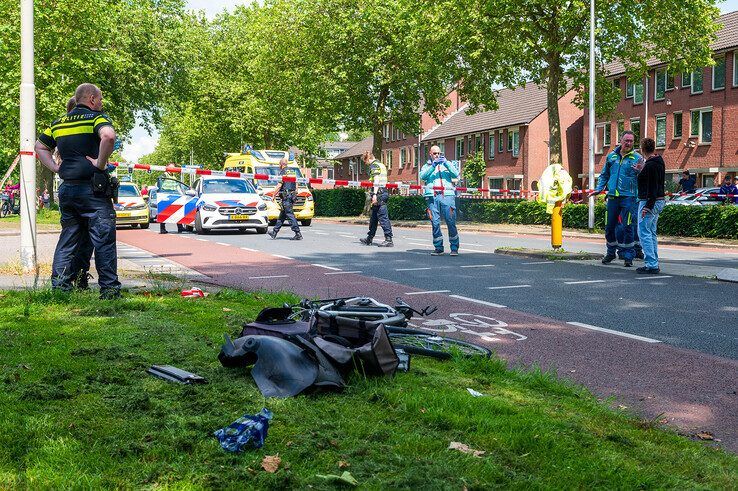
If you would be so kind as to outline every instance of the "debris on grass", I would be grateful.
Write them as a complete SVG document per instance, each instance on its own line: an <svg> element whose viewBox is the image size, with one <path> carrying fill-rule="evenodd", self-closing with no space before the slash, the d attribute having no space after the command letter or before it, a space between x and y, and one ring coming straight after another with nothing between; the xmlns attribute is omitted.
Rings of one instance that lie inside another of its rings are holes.
<svg viewBox="0 0 738 491"><path fill-rule="evenodd" d="M322 475L318 474L316 477L332 482L347 484L353 486L358 486L359 482L352 476L350 472L344 471L340 476L334 474Z"/></svg>
<svg viewBox="0 0 738 491"><path fill-rule="evenodd" d="M276 473L281 463L281 459L277 453L276 455L266 456L262 459L261 466L266 472L272 473Z"/></svg>
<svg viewBox="0 0 738 491"><path fill-rule="evenodd" d="M467 388L467 390L472 396L477 397L483 397L485 394L479 392L471 388Z"/></svg>
<svg viewBox="0 0 738 491"><path fill-rule="evenodd" d="M480 458L486 453L485 451L477 450L470 448L469 446L459 442L450 442L448 449L458 450L460 452L472 455L475 457Z"/></svg>
<svg viewBox="0 0 738 491"><path fill-rule="evenodd" d="M272 418L272 413L264 407L259 414L255 415L246 414L238 419L227 427L215 431L214 434L218 439L222 448L227 451L234 452L240 452L245 446L249 445L255 448L261 448L267 436L269 422Z"/></svg>

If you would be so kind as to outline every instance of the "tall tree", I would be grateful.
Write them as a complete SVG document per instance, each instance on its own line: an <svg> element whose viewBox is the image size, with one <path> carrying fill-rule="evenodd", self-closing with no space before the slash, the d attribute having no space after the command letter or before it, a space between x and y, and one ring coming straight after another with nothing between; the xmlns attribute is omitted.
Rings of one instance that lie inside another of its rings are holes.
<svg viewBox="0 0 738 491"><path fill-rule="evenodd" d="M546 86L552 162L562 163L561 132L557 100L572 86L577 88L583 101L587 101L589 41L589 2L585 0L521 0L514 2L506 0L431 0L428 4L437 14L438 24L452 26L448 31L447 45L456 58L456 74L462 82L462 95L469 99L474 107L496 108L496 99L492 87L499 85L511 87L531 81ZM626 67L628 76L636 78L646 74L648 59L655 58L667 63L676 72L712 64L710 44L718 27L715 22L719 12L712 0L596 0L596 29L599 113L603 114L612 110L617 99L612 83L606 83L604 65L614 60L621 60Z"/></svg>

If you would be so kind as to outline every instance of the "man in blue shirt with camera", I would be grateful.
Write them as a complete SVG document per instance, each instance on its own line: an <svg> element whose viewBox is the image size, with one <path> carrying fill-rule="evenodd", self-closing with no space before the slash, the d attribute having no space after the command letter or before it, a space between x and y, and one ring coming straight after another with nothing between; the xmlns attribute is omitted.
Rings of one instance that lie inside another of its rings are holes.
<svg viewBox="0 0 738 491"><path fill-rule="evenodd" d="M430 158L422 168L420 172L420 178L427 183L422 190L427 204L427 212L432 225L432 230L434 250L430 255L439 256L444 254L443 238L440 225L442 216L448 228L451 256L457 256L459 248L459 238L456 226L456 218L455 187L451 179L459 178L459 169L456 163L448 160L443 156L438 146L434 145L430 150Z"/></svg>

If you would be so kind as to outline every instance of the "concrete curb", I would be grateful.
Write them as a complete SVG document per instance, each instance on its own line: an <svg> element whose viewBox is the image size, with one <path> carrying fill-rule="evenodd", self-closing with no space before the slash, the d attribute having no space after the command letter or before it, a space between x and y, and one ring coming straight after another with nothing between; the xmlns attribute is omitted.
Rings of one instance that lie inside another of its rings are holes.
<svg viewBox="0 0 738 491"><path fill-rule="evenodd" d="M467 224L463 223L457 223L457 228L462 231L494 233L500 233L524 235L549 236L550 232L533 229L523 231L494 229L489 227L482 227L472 224ZM659 236L659 244L692 247L716 247L733 249L738 250L738 243L706 242L696 242L674 238ZM594 239L604 238L604 233L591 233L568 230L563 230L563 237ZM340 219L322 218L318 217L320 221L331 223L338 223L362 225L369 225L368 219L361 218L353 219ZM399 228L416 228L431 229L430 224L414 222L393 221L391 226Z"/></svg>
<svg viewBox="0 0 738 491"><path fill-rule="evenodd" d="M20 231L12 230L0 230L0 237L7 236L20 236ZM57 234L61 232L61 229L52 229L48 230L37 230L37 234Z"/></svg>
<svg viewBox="0 0 738 491"><path fill-rule="evenodd" d="M544 259L553 261L580 260L600 259L603 254L584 252L560 252L532 249L513 249L499 248L494 251L495 254L502 254L521 257Z"/></svg>
<svg viewBox="0 0 738 491"><path fill-rule="evenodd" d="M720 281L724 281L729 282L738 283L738 268L725 268L717 273L716 278Z"/></svg>

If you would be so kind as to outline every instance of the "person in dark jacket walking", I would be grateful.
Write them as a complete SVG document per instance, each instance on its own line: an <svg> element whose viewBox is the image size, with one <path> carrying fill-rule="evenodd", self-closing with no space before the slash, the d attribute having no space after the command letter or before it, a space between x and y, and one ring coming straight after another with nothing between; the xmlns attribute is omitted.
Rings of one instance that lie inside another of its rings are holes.
<svg viewBox="0 0 738 491"><path fill-rule="evenodd" d="M657 242L657 226L658 218L665 205L665 164L663 158L659 155L654 154L655 146L654 140L650 138L644 138L641 143L641 149L646 160L644 165L638 176L638 227L640 239L645 259L645 266L637 268L637 273L644 274L658 274L660 270L658 261Z"/></svg>

